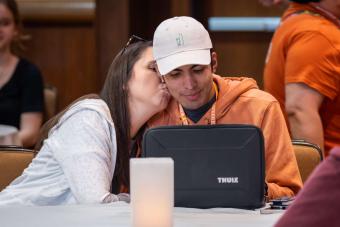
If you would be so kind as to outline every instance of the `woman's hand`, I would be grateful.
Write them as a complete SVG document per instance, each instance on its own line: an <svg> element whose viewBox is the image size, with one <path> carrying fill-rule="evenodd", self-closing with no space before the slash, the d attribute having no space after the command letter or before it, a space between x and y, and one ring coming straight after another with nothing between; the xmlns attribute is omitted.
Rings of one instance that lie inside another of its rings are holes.
<svg viewBox="0 0 340 227"><path fill-rule="evenodd" d="M116 196L118 197L118 201L123 201L129 203L130 203L130 195L126 193L120 193Z"/></svg>

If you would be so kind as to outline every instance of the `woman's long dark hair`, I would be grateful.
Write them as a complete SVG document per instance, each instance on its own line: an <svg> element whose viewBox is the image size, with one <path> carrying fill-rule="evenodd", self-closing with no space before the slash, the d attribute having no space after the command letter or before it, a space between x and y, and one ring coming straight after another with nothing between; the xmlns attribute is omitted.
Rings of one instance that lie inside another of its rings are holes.
<svg viewBox="0 0 340 227"><path fill-rule="evenodd" d="M120 186L121 185L129 187L129 154L131 137L130 134L130 128L131 124L130 119L130 113L128 103L128 83L131 77L134 64L139 60L141 56L147 48L152 46L152 42L143 42L141 41L130 45L123 49L114 59L110 67L103 87L99 96L95 94L86 95L79 98L72 103L59 113L44 124L41 130L37 145L35 146L35 150L40 150L43 144L43 142L48 136L49 130L57 124L59 120L72 105L81 100L86 99L93 99L100 98L105 101L109 108L111 116L115 126L117 147L117 157L115 171L115 179L117 180L116 184Z"/></svg>
<svg viewBox="0 0 340 227"><path fill-rule="evenodd" d="M129 154L131 138L130 133L131 122L130 121L130 113L128 105L128 81L130 80L133 66L139 59L146 48L152 46L152 42L141 42L141 41L124 48L122 51L113 61L111 65L103 88L99 96L106 102L110 109L112 119L115 124L117 143L117 159L115 171L118 182L115 182L119 185L129 186Z"/></svg>

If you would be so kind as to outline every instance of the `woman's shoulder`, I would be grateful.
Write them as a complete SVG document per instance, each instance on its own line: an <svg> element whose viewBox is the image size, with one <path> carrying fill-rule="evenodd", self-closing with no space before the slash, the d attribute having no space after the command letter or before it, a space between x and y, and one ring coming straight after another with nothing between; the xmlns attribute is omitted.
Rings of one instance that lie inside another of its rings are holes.
<svg viewBox="0 0 340 227"><path fill-rule="evenodd" d="M17 68L22 69L36 71L40 71L38 67L33 63L25 58L20 57L18 63Z"/></svg>
<svg viewBox="0 0 340 227"><path fill-rule="evenodd" d="M66 111L60 118L57 123L48 133L49 137L54 133L59 130L62 126L70 128L71 131L80 131L78 130L86 131L86 127L88 129L105 130L114 131L115 129L107 104L101 99L97 98L86 98L78 101L71 105Z"/></svg>
<svg viewBox="0 0 340 227"><path fill-rule="evenodd" d="M18 62L14 73L19 77L23 79L30 80L32 79L39 80L37 79L41 80L42 76L41 77L41 72L40 70L36 65L24 58L19 58L19 60Z"/></svg>
<svg viewBox="0 0 340 227"><path fill-rule="evenodd" d="M72 105L69 109L65 114L63 118L67 118L75 114L80 114L86 112L92 112L97 115L98 115L103 118L108 122L113 125L113 123L108 105L102 99L98 98L88 98L81 100Z"/></svg>

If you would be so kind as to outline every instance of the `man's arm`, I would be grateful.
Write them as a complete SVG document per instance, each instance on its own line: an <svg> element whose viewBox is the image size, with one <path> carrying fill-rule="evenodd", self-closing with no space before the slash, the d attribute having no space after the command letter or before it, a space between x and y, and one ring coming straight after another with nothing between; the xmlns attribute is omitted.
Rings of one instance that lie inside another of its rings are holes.
<svg viewBox="0 0 340 227"><path fill-rule="evenodd" d="M292 138L295 139L302 139L307 141L319 145L323 149L324 144L323 135L323 128L319 112L320 107L324 98L324 96L315 90L306 85L302 83L288 83L285 87L286 102L285 105L288 118L290 126Z"/></svg>

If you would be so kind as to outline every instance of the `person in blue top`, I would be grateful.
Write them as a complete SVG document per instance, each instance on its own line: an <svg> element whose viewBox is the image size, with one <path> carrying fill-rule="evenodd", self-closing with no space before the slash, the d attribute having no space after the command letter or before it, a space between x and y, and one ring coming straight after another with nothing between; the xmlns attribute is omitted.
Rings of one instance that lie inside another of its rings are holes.
<svg viewBox="0 0 340 227"><path fill-rule="evenodd" d="M18 44L21 38L21 26L19 13L17 5L14 0L0 0L0 124L15 126L19 131L18 135L21 142L24 147L31 147L35 145L43 119L44 104L43 87L43 82L41 74L39 70L36 66L25 59L19 57L13 52L13 47Z"/></svg>

